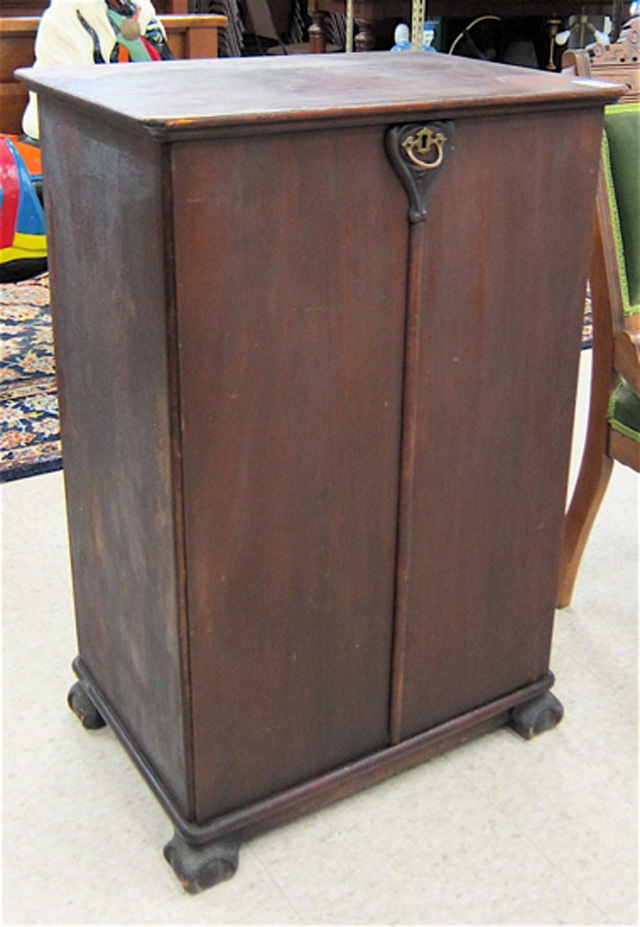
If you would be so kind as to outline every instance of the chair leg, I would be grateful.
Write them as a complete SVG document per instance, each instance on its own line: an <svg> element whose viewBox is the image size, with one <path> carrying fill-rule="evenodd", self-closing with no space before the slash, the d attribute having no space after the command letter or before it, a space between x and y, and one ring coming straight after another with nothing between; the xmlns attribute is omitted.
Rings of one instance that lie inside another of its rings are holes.
<svg viewBox="0 0 640 927"><path fill-rule="evenodd" d="M612 373L613 341L610 333L603 324L601 281L592 275L592 304L594 308L594 330L589 410L586 437L582 460L572 498L565 517L557 599L556 604L559 609L570 605L578 570L586 544L610 478L613 462L608 453L609 428L607 417L609 400L613 386ZM604 307L608 313L608 303Z"/></svg>
<svg viewBox="0 0 640 927"><path fill-rule="evenodd" d="M586 544L610 478L613 462L600 447L603 442L591 440L596 447L590 449L588 436L581 466L571 502L565 518L558 591L556 604L558 608L564 608L570 604L578 571ZM606 418L602 418L606 426Z"/></svg>
<svg viewBox="0 0 640 927"><path fill-rule="evenodd" d="M601 312L594 311L594 331L590 396L587 430L582 460L572 498L565 517L557 599L556 604L559 609L570 605L578 570L587 541L610 479L613 462L608 453L609 427L607 419L609 399L612 388L612 358L613 344L610 335L601 331ZM599 310L599 292L594 292L592 283L592 305Z"/></svg>
<svg viewBox="0 0 640 927"><path fill-rule="evenodd" d="M563 608L570 604L577 574L586 544L610 478L613 462L608 453L609 426L607 419L609 399L617 378L613 368L614 348L611 299L601 224L596 217L592 242L590 269L590 280L593 316L593 338L589 412L585 445L579 474L565 519L556 607ZM607 201L602 175L599 179L599 195Z"/></svg>

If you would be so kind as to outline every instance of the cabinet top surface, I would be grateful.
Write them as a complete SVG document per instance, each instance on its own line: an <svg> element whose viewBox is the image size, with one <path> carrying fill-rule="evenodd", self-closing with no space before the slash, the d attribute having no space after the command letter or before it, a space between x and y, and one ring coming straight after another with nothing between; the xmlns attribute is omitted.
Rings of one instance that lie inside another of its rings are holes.
<svg viewBox="0 0 640 927"><path fill-rule="evenodd" d="M615 85L506 65L483 62L441 54L376 52L364 54L298 55L287 58L246 58L175 61L75 68L25 68L16 73L34 91L64 100L77 107L100 111L101 117L128 121L152 133L163 135L227 126L293 123L311 119L400 119L427 112L440 115L498 108L595 105L616 99L619 92Z"/></svg>

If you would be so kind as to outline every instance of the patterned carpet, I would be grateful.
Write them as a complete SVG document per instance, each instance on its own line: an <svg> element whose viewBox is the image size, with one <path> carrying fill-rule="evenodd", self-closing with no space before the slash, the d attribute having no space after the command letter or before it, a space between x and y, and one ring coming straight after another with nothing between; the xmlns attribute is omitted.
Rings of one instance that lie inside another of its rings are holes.
<svg viewBox="0 0 640 927"><path fill-rule="evenodd" d="M0 483L57 469L62 467L49 295L48 276L44 276L14 284L0 285L0 331L2 342L2 366L0 370L0 421L2 425L0 441ZM590 298L587 293L583 334L583 348L591 345L591 323Z"/></svg>
<svg viewBox="0 0 640 927"><path fill-rule="evenodd" d="M7 482L14 479L62 468L49 295L47 274L15 284L0 284L0 332L2 343L2 366L0 370L0 421L2 425L0 441L0 482Z"/></svg>
<svg viewBox="0 0 640 927"><path fill-rule="evenodd" d="M587 284L587 291L585 299L585 308L583 321L582 338L582 347L583 349L592 347L593 325L591 302L591 296L589 284Z"/></svg>

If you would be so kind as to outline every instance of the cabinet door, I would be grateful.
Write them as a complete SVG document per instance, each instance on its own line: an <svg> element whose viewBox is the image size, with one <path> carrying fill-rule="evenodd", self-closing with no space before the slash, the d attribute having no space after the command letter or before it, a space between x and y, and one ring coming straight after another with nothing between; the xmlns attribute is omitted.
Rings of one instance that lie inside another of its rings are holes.
<svg viewBox="0 0 640 927"><path fill-rule="evenodd" d="M405 198L387 161L380 130L360 129L213 140L175 146L173 167L185 525L196 802L199 821L263 798L387 744L394 589L407 235Z"/></svg>
<svg viewBox="0 0 640 927"><path fill-rule="evenodd" d="M599 115L585 112L457 120L452 148L430 192L419 325L419 368L415 381L416 423L414 478L410 498L403 499L403 512L412 504L412 521L408 530L407 603L395 684L395 709L400 737L407 737L541 678L548 666L570 443L596 166Z"/></svg>

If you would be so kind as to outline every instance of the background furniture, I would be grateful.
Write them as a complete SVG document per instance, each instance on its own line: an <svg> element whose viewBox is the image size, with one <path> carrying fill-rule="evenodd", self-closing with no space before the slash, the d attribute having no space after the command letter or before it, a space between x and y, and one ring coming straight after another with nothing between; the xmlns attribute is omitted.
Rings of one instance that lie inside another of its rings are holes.
<svg viewBox="0 0 640 927"><path fill-rule="evenodd" d="M21 121L28 99L27 91L14 76L14 71L18 68L28 66L34 63L34 45L39 19L32 17L18 17L14 18L2 17L0 21L0 132L15 135L22 134Z"/></svg>
<svg viewBox="0 0 640 927"><path fill-rule="evenodd" d="M353 792L509 720L526 737L555 725L563 713L550 688L549 658L581 336L587 252L604 102L616 98L618 88L443 56L371 54L292 57L21 74L40 95L46 210L51 222L50 271L79 654L70 704L87 725L109 722L177 827L164 852L188 891L197 891L235 872L239 840ZM554 197L543 196L553 173Z"/></svg>
<svg viewBox="0 0 640 927"><path fill-rule="evenodd" d="M33 65L35 40L39 21L39 16L0 17L0 133L18 135L22 133L21 120L28 98L27 90L14 76L15 69ZM218 50L218 32L226 26L226 19L218 15L195 15L185 16L169 15L160 17L166 29L170 49L176 58L197 58L216 57Z"/></svg>
<svg viewBox="0 0 640 927"><path fill-rule="evenodd" d="M245 49L245 10L243 0L180 0L155 0L154 6L158 14L183 16L189 14L223 15L227 20L226 28L219 33L219 56L239 56L250 49L250 45ZM270 7L278 35L286 34L286 41L296 43L304 41L306 37L306 24L305 20L306 0L271 0ZM9 17L40 16L48 5L49 0L0 0L0 16Z"/></svg>
<svg viewBox="0 0 640 927"><path fill-rule="evenodd" d="M31 16L40 16L49 4L49 0L0 0L0 17ZM163 14L185 15L189 13L189 0L159 0L153 4L157 12Z"/></svg>
<svg viewBox="0 0 640 927"><path fill-rule="evenodd" d="M187 15L163 14L160 18L165 28L170 47L175 58L186 59L214 58L218 56L219 36L226 26L226 20L224 16L218 15Z"/></svg>
<svg viewBox="0 0 640 927"><path fill-rule="evenodd" d="M428 18L447 17L458 17L465 20L488 14L496 14L501 17L543 17L556 22L555 32L560 21L573 14L590 14L595 15L612 14L613 1L601 2L594 0L584 3L572 0L498 0L426 0L426 14ZM382 20L394 19L410 22L411 6L409 0L355 0L354 17L357 28L355 43L357 51L370 51L375 47L375 30ZM308 0L308 11L313 23L309 32L313 51L322 53L325 41L323 24L325 13L344 14L346 10L346 0ZM628 11L628 2L625 6Z"/></svg>
<svg viewBox="0 0 640 927"><path fill-rule="evenodd" d="M274 54L296 54L309 53L313 50L310 42L304 42L300 41L291 43L283 41L284 29L279 30L276 26L267 0L246 0L250 26L256 37L258 48L261 53ZM323 46L323 51L334 52L341 50L339 47L325 42Z"/></svg>
<svg viewBox="0 0 640 927"><path fill-rule="evenodd" d="M593 324L593 361L589 419L583 460L566 518L557 606L564 607L570 603L582 555L610 478L613 462L617 461L640 471L640 184L637 178L640 154L640 18L627 24L618 42L606 49L599 45L565 55L564 65L578 75L616 81L626 88L619 104L608 108L606 135L609 141L599 180L589 277L592 294ZM620 144L619 120L626 120L625 133L631 144ZM623 296L623 275L627 277L626 290ZM636 112L628 112L630 103Z"/></svg>

